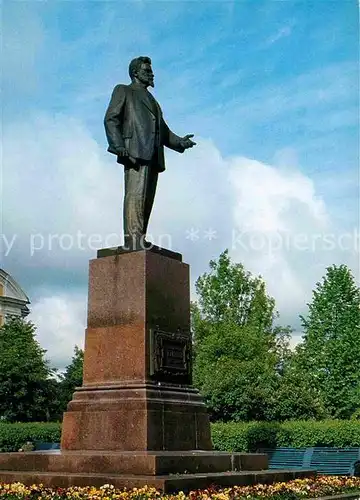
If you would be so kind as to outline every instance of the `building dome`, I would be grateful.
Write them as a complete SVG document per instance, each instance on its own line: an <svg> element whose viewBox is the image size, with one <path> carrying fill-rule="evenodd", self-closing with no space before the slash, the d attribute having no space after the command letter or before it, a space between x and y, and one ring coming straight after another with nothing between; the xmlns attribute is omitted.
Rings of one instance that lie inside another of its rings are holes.
<svg viewBox="0 0 360 500"><path fill-rule="evenodd" d="M15 316L24 318L28 315L30 311L28 307L30 300L19 285L12 276L2 269L0 267L0 326L5 322L7 318Z"/></svg>

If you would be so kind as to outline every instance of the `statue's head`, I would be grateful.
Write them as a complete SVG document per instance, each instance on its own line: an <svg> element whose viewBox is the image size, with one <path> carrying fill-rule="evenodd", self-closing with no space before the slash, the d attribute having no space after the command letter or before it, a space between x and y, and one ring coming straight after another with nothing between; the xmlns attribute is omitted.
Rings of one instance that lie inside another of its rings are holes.
<svg viewBox="0 0 360 500"><path fill-rule="evenodd" d="M130 62L129 69L129 75L132 81L132 82L136 82L141 83L147 87L148 86L154 87L154 76L151 65L151 59L146 56L141 56L134 59Z"/></svg>

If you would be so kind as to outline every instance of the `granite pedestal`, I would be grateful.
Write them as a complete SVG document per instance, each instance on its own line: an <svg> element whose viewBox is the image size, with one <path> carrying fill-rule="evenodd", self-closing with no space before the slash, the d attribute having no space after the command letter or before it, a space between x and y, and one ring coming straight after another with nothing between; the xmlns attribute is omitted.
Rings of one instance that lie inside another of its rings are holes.
<svg viewBox="0 0 360 500"><path fill-rule="evenodd" d="M113 451L186 450L211 450L210 428L205 406L197 391L191 387L191 355L189 285L189 267L179 260L151 251L135 251L94 259L90 264L88 308L88 327L86 333L83 387L77 390L64 416L61 446L62 450L109 450Z"/></svg>
<svg viewBox="0 0 360 500"><path fill-rule="evenodd" d="M263 454L220 453L212 451L209 419L203 402L197 390L192 388L189 279L189 266L182 262L181 254L156 248L129 252L120 249L105 249L98 252L98 258L90 262L87 330L85 341L83 386L77 389L64 415L60 452L0 453L0 481L40 482L48 486L92 485L99 486L107 482L119 487L138 487L146 484L158 487L165 491L203 487L216 483L220 485L248 484L290 479L297 475L292 471L266 472L268 464L267 456Z"/></svg>

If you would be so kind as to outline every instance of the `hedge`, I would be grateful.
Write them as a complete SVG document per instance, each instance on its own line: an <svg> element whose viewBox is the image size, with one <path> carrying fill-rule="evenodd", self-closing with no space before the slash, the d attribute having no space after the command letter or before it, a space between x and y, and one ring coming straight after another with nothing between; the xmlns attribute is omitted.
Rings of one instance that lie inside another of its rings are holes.
<svg viewBox="0 0 360 500"><path fill-rule="evenodd" d="M255 452L263 448L284 447L311 447L315 446L322 447L360 447L360 420L329 420L327 421L292 421L281 423L264 423L260 422L238 423L215 423L211 424L214 449L222 451ZM61 430L61 423L0 423L0 452L17 451L28 441L60 442Z"/></svg>
<svg viewBox="0 0 360 500"><path fill-rule="evenodd" d="M0 423L0 452L18 451L25 443L29 441L33 442L37 441L46 442L60 442L61 430L61 423Z"/></svg>
<svg viewBox="0 0 360 500"><path fill-rule="evenodd" d="M328 420L324 421L291 421L280 423L251 422L247 423L212 423L212 437L215 449L223 451L254 452L263 448L286 447L300 448L305 447L360 447L360 420Z"/></svg>

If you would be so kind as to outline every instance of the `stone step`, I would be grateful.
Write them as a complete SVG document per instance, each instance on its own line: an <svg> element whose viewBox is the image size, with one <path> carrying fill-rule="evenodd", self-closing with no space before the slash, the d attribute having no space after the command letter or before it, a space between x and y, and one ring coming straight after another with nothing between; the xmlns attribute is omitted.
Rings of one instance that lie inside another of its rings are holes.
<svg viewBox="0 0 360 500"><path fill-rule="evenodd" d="M187 491L194 489L202 489L214 485L225 487L251 485L260 483L269 484L276 482L283 482L298 478L310 477L315 475L314 471L308 470L291 470L231 472L200 474L148 475L109 475L98 473L87 474L83 473L20 471L12 471L0 470L0 482L9 483L19 482L28 485L41 484L47 487L93 486L99 487L105 484L110 484L119 489L128 488L140 488L145 486L154 487L164 492Z"/></svg>
<svg viewBox="0 0 360 500"><path fill-rule="evenodd" d="M268 468L268 458L266 454L236 453L231 453L211 451L176 452L164 451L145 452L71 451L52 450L54 451L46 451L18 453L0 453L0 470L29 471L40 471L70 473L74 471L81 473L125 474L138 475L148 475L209 473L229 471L260 470Z"/></svg>

